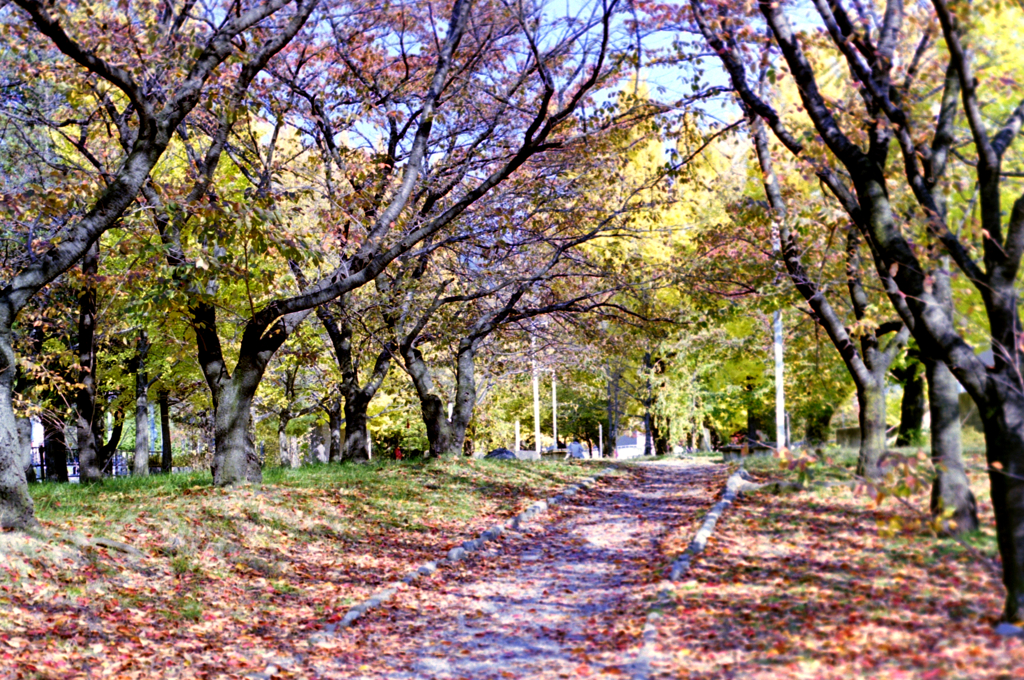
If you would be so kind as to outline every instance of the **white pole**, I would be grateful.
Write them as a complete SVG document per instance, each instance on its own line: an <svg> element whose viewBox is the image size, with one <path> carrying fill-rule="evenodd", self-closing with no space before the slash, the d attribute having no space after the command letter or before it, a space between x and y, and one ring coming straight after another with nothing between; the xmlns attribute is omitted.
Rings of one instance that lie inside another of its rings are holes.
<svg viewBox="0 0 1024 680"><path fill-rule="evenodd" d="M536 452L536 459L540 459L541 446L540 441L540 413L539 390L539 379L537 366L535 358L532 360L533 378L534 421L535 448ZM531 345L535 345L535 339L531 337Z"/></svg>
<svg viewBox="0 0 1024 680"><path fill-rule="evenodd" d="M784 361L783 330L781 309L774 312L774 350L776 397L776 442L779 449L789 445L787 436L784 385Z"/></svg>
<svg viewBox="0 0 1024 680"><path fill-rule="evenodd" d="M368 459L372 459L372 438L367 429L367 451Z"/></svg>
<svg viewBox="0 0 1024 680"><path fill-rule="evenodd" d="M519 451L521 447L520 424L520 420L518 418L515 423L515 447L514 452L518 455Z"/></svg>
<svg viewBox="0 0 1024 680"><path fill-rule="evenodd" d="M599 458L603 457L603 426L600 422L598 426L599 428L599 444L598 453L597 457Z"/></svg>
<svg viewBox="0 0 1024 680"><path fill-rule="evenodd" d="M557 427L557 403L556 380L556 374L554 370L552 372L552 414L553 424L552 422L553 432L554 448L557 449L557 436L558 432Z"/></svg>

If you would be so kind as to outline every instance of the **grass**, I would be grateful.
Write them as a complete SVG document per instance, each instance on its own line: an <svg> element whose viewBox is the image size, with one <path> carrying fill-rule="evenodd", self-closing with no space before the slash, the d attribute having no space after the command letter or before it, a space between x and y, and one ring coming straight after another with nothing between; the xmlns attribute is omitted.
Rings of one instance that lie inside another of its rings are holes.
<svg viewBox="0 0 1024 680"><path fill-rule="evenodd" d="M111 479L95 485L41 483L30 485L42 531L35 535L0 534L0 606L5 611L0 629L0 677L30 666L41 677L65 677L83 662L78 649L111 661L104 674L118 676L178 677L183 653L189 655L189 672L224 673L222 649L231 649L232 676L262 671L269 656L306 653L300 647L313 631L340 618L348 608L425 562L443 557L447 550L604 465L603 461L496 461L455 459L435 461L380 462L266 470L264 483L229 489L214 488L208 472ZM142 552L141 557L115 547L122 543ZM93 543L101 537L109 539L107 548Z"/></svg>

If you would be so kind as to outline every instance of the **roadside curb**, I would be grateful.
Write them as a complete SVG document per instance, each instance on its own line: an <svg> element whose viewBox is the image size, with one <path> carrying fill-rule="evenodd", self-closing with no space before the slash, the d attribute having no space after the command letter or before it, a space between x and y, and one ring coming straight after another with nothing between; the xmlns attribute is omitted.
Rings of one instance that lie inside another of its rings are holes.
<svg viewBox="0 0 1024 680"><path fill-rule="evenodd" d="M721 499L708 511L693 539L684 553L672 562L666 580L670 582L679 581L689 571L693 557L703 552L713 532L718 521L726 509L744 492L761 488L762 484L754 483L749 474L741 468L727 479ZM651 673L651 661L654 656L657 637L657 626L663 611L671 605L671 595L667 587L663 585L649 607L641 637L642 643L635 661L631 664L633 672L632 677L636 680L647 678Z"/></svg>
<svg viewBox="0 0 1024 680"><path fill-rule="evenodd" d="M679 581L689 570L692 558L703 552L708 541L714 532L717 522L724 512L742 492L752 490L763 486L753 482L751 476L741 468L728 478L722 497L706 515L699 529L685 552L672 563L668 577L668 581Z"/></svg>
<svg viewBox="0 0 1024 680"><path fill-rule="evenodd" d="M541 515L551 508L578 494L582 490L591 488L600 478L616 470L615 466L607 466L590 476L569 485L557 493L547 498L536 501L523 511L509 519L494 525L480 534L477 538L464 541L461 545L450 549L444 558L424 563L406 574L401 580L388 583L385 587L365 600L351 607L339 622L326 624L321 631L315 633L308 638L309 644L314 645L328 640L343 629L349 627L366 612L390 600L403 585L412 584L421 577L431 575L442 566L453 564L482 548L486 543L494 541L507 531L518 531L522 526Z"/></svg>

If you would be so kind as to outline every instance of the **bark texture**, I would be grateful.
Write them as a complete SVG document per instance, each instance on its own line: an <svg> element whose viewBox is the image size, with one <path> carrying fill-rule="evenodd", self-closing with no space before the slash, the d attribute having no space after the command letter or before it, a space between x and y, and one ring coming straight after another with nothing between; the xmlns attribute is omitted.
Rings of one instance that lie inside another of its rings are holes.
<svg viewBox="0 0 1024 680"><path fill-rule="evenodd" d="M34 517L34 504L28 490L23 457L13 405L13 383L16 370L16 359L11 343L10 332L0 318L0 529L19 529L36 527L38 523Z"/></svg>
<svg viewBox="0 0 1024 680"><path fill-rule="evenodd" d="M916 445L921 441L922 435L923 419L926 407L926 386L923 373L919 369L920 364L915 361L903 371L898 373L894 372L898 378L902 380L904 392L901 402L901 413L900 424L896 442L897 447Z"/></svg>
<svg viewBox="0 0 1024 680"><path fill-rule="evenodd" d="M146 368L146 363L150 346L146 330L140 330L138 336L136 357L135 414L135 443L132 467L132 476L149 476L150 439L149 415L150 411L148 393L150 385Z"/></svg>
<svg viewBox="0 0 1024 680"><path fill-rule="evenodd" d="M931 418L931 455L936 474L931 495L931 510L933 515L951 520L946 526L948 533L957 534L978 530L977 502L970 488L962 455L958 383L944 362L931 360L926 363L928 392Z"/></svg>
<svg viewBox="0 0 1024 680"><path fill-rule="evenodd" d="M99 245L94 243L84 255L82 262L83 287L79 300L80 311L78 329L80 369L80 387L77 394L76 405L80 483L100 482L103 475L103 463L100 450L101 444L97 435L98 422L96 384L96 361L95 332L96 290L93 278L98 272Z"/></svg>
<svg viewBox="0 0 1024 680"><path fill-rule="evenodd" d="M161 389L158 394L160 412L161 430L161 469L163 474L170 474L173 469L173 453L171 437L170 418L169 394L167 390Z"/></svg>

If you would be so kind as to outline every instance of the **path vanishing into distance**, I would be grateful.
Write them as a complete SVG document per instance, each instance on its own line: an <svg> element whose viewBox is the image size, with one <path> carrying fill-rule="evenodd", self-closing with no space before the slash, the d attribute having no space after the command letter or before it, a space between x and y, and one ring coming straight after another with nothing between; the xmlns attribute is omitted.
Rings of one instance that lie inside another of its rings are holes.
<svg viewBox="0 0 1024 680"><path fill-rule="evenodd" d="M702 461L677 460L636 465L608 477L526 524L521 531L507 533L461 562L446 566L400 591L394 599L339 634L370 653L358 659L338 659L337 666L317 668L324 677L410 679L502 678L659 677L659 644L644 645L643 632L648 608L673 556L683 551L720 492L728 474L726 467Z"/></svg>

